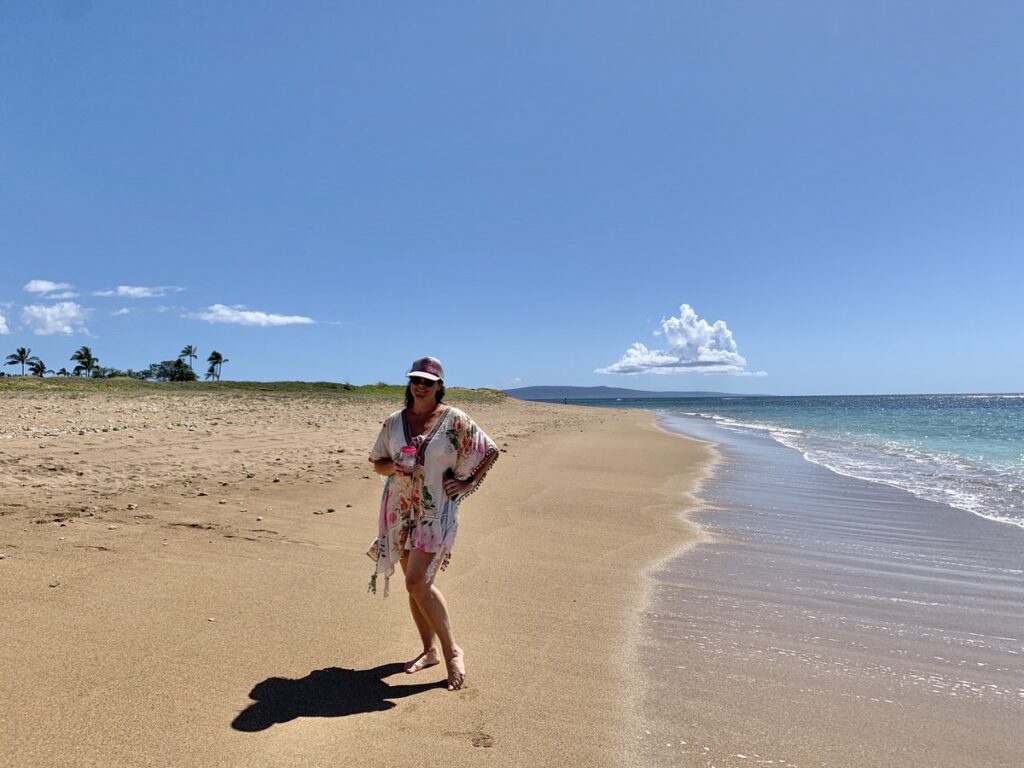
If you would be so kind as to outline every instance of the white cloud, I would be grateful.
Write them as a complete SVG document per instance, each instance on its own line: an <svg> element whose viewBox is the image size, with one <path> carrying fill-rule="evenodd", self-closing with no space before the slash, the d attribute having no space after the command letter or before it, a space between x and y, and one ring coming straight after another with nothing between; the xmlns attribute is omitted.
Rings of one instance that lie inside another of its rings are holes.
<svg viewBox="0 0 1024 768"><path fill-rule="evenodd" d="M211 305L205 312L195 313L192 317L214 323L226 323L260 327L279 326L298 324L316 324L314 320L308 317L298 316L286 316L248 310L242 305L230 307L220 304Z"/></svg>
<svg viewBox="0 0 1024 768"><path fill-rule="evenodd" d="M0 335L8 335L10 332L6 319L4 315L0 314Z"/></svg>
<svg viewBox="0 0 1024 768"><path fill-rule="evenodd" d="M138 311L130 308L122 308L112 312L111 315L115 317L121 316L125 316L133 314Z"/></svg>
<svg viewBox="0 0 1024 768"><path fill-rule="evenodd" d="M670 374L689 373L747 375L764 376L764 372L751 373L746 370L746 359L740 355L735 341L725 322L720 320L712 324L699 317L689 304L681 304L679 316L662 320L660 329L654 332L654 336L664 336L669 348L665 350L650 349L641 342L635 342L616 363L604 368L595 369L595 373L612 374Z"/></svg>
<svg viewBox="0 0 1024 768"><path fill-rule="evenodd" d="M61 302L53 305L29 305L24 307L22 314L22 319L36 335L72 335L78 333L90 335L85 323L90 311L73 302Z"/></svg>
<svg viewBox="0 0 1024 768"><path fill-rule="evenodd" d="M33 293L48 293L59 290L64 290L73 288L72 284L62 283L56 283L51 281L35 279L28 282L24 287L25 291Z"/></svg>
<svg viewBox="0 0 1024 768"><path fill-rule="evenodd" d="M51 299L60 299L75 298L78 294L73 291L73 285L66 283L57 283L52 281L35 279L28 282L23 288L27 292L40 294L42 298Z"/></svg>
<svg viewBox="0 0 1024 768"><path fill-rule="evenodd" d="M152 298L165 296L171 293L183 292L184 288L173 286L157 286L153 287L120 285L115 288L107 290L94 292L95 296L128 298L135 299Z"/></svg>

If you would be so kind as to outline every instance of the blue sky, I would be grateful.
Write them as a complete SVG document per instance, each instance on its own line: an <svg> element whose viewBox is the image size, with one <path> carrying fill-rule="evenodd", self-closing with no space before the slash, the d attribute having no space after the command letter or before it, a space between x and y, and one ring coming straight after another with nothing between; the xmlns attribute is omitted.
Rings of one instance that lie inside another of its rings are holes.
<svg viewBox="0 0 1024 768"><path fill-rule="evenodd" d="M444 360L450 384L473 386L568 384L795 394L902 392L1020 391L1024 386L1024 257L1024 5L1010 2L251 3L0 0L0 353L27 345L56 370L84 343L107 365L134 369L175 356L186 343L225 354L224 378L398 382L413 357L431 353Z"/></svg>

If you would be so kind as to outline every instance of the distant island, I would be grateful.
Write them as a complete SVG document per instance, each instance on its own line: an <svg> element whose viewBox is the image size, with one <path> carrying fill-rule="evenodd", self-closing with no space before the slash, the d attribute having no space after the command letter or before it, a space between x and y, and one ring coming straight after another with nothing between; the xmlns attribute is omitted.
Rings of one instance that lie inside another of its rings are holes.
<svg viewBox="0 0 1024 768"><path fill-rule="evenodd" d="M576 400L630 398L696 398L719 397L758 397L764 395L740 395L732 393L705 391L675 391L669 392L649 391L603 386L584 387L580 386L531 386L501 390L508 395L523 400L550 400L571 399Z"/></svg>

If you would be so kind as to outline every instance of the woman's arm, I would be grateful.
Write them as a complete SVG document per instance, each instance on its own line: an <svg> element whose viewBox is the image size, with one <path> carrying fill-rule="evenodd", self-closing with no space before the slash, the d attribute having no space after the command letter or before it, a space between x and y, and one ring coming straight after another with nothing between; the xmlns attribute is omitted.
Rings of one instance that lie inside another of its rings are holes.
<svg viewBox="0 0 1024 768"><path fill-rule="evenodd" d="M410 473L404 471L398 463L391 459L385 458L376 460L371 458L367 459L373 464L375 473L384 476L399 475L407 477Z"/></svg>
<svg viewBox="0 0 1024 768"><path fill-rule="evenodd" d="M468 483L475 484L479 478L483 477L487 473L498 457L498 450L493 450L487 454L484 460L471 477L466 479Z"/></svg>
<svg viewBox="0 0 1024 768"><path fill-rule="evenodd" d="M498 453L496 450L487 454L484 460L475 470L473 474L464 481L459 480L452 475L445 478L444 483L444 489L449 498L455 498L464 494L473 489L478 482L489 470L498 457Z"/></svg>
<svg viewBox="0 0 1024 768"><path fill-rule="evenodd" d="M373 466L376 473L383 476L389 476L395 474L396 470L395 463L392 459L386 458L374 460L373 458L368 459Z"/></svg>

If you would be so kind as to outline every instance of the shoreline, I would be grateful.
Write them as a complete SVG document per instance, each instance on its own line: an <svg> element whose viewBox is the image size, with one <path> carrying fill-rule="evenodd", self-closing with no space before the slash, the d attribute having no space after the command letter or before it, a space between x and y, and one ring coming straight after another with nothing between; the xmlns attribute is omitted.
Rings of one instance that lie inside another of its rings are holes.
<svg viewBox="0 0 1024 768"><path fill-rule="evenodd" d="M633 736L624 746L619 764L647 768L653 764L644 754L643 741L652 734L645 710L645 697L649 682L642 658L643 618L651 609L655 599L656 581L655 574L669 563L684 557L700 545L712 540L713 536L693 517L704 507L702 493L706 484L713 481L716 468L722 460L714 442L672 431L664 426L661 419L656 412L644 409L639 412L647 415L650 428L670 438L683 440L691 445L696 444L701 452L698 465L687 473L685 490L676 491L680 503L673 516L690 532L689 536L642 566L639 573L640 587L636 594L634 606L629 612L633 619L629 624L628 637L625 644L627 651L626 670L643 670L644 684L630 687L631 703L628 708L633 715Z"/></svg>
<svg viewBox="0 0 1024 768"><path fill-rule="evenodd" d="M397 406L388 400L350 402L320 397L25 396L0 403L0 426L16 437L0 442L4 494L0 505L1 609L5 617L0 696L9 704L0 723L0 760L31 766L230 764L369 764L370 753L387 744L389 764L414 765L441 749L452 765L476 765L484 757L498 765L637 765L638 676L630 658L649 563L673 553L697 534L679 513L708 455L702 444L661 431L648 412L600 410L512 401L467 401L463 406L504 450L481 490L465 503L451 566L437 582L450 600L459 642L467 650L468 688L454 695L438 687L444 668L406 677L398 665L415 653L416 634L400 591L386 601L365 592L371 564L363 553L375 530L380 485L369 477L364 460L383 417Z"/></svg>
<svg viewBox="0 0 1024 768"><path fill-rule="evenodd" d="M721 471L707 488L698 521L714 537L702 554L671 562L655 574L658 600L645 618L646 657L658 671L648 706L653 721L668 725L650 740L648 760L656 765L739 766L769 760L778 765L922 766L950 763L998 767L1015 764L1017 724L1024 713L1024 595L1019 576L1024 570L1020 530L884 485L835 473L763 435L730 432L693 418L668 417L681 431L718 442L722 452Z"/></svg>
<svg viewBox="0 0 1024 768"><path fill-rule="evenodd" d="M647 697L652 677L658 674L644 658L643 648L648 641L644 618L656 609L658 583L657 574L672 564L692 554L697 547L714 541L715 536L695 518L706 506L704 492L709 483L713 483L722 459L717 443L711 440L685 434L669 429L660 415L652 410L641 409L650 417L650 427L671 438L697 443L705 451L701 462L681 497L685 503L676 510L675 517L692 531L692 536L680 542L673 548L656 557L641 569L641 585L632 614L635 618L631 625L628 643L629 655L628 667L642 671L645 684L631 689L633 703L629 706L634 715L634 743L630 746L631 760L627 764L648 768L657 765L645 743L654 733L648 712L649 704Z"/></svg>

